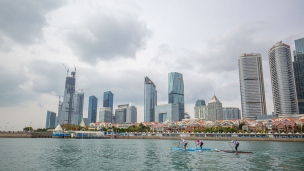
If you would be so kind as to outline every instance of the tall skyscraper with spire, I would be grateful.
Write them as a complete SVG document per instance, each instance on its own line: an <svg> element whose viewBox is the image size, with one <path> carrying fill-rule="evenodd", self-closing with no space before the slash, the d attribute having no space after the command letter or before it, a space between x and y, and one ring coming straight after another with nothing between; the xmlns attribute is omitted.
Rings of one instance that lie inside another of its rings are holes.
<svg viewBox="0 0 304 171"><path fill-rule="evenodd" d="M294 63L293 61L293 63L295 80L297 96L298 106L299 114L304 114L304 38L302 38L300 39L295 40Z"/></svg>
<svg viewBox="0 0 304 171"><path fill-rule="evenodd" d="M183 75L180 73L176 72L172 72L168 74L168 103L174 104L178 104L179 106L179 114L178 119L180 122L183 118L184 120L184 88Z"/></svg>
<svg viewBox="0 0 304 171"><path fill-rule="evenodd" d="M290 46L281 42L278 42L270 49L268 53L270 69L270 72L272 88L274 108L274 113L278 115L285 116L293 116L298 114L298 106L295 87L295 82L294 77L291 57Z"/></svg>
<svg viewBox="0 0 304 171"><path fill-rule="evenodd" d="M76 71L76 67L74 72L71 72L71 76L68 76L68 71L65 83L65 88L63 100L62 105L62 110L59 114L58 119L58 123L61 124L72 124L72 118L74 114L74 103L75 87L76 77L75 79Z"/></svg>
<svg viewBox="0 0 304 171"><path fill-rule="evenodd" d="M251 119L255 120L258 116L267 114L265 95L264 82L263 76L262 59L260 53L250 53L248 54L244 53L238 58L239 71L240 91L241 97L242 115L242 119Z"/></svg>
<svg viewBox="0 0 304 171"><path fill-rule="evenodd" d="M109 107L111 110L111 114L113 114L113 100L114 96L112 92L110 91L106 91L108 92L104 92L103 101L103 107Z"/></svg>
<svg viewBox="0 0 304 171"><path fill-rule="evenodd" d="M144 80L144 122L154 122L155 120L155 106L157 106L157 92L155 84L146 76Z"/></svg>

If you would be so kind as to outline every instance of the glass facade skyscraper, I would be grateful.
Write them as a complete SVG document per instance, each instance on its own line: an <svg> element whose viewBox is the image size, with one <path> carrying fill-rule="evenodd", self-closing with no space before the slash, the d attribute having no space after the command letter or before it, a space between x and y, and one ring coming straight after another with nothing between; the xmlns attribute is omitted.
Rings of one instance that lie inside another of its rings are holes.
<svg viewBox="0 0 304 171"><path fill-rule="evenodd" d="M183 75L180 73L176 72L172 72L168 74L168 103L177 104L179 105L179 110L178 119L180 122L183 118L184 120L184 88Z"/></svg>
<svg viewBox="0 0 304 171"><path fill-rule="evenodd" d="M155 84L147 77L145 77L144 84L144 122L154 122L155 120L155 106L157 106L157 93Z"/></svg>
<svg viewBox="0 0 304 171"><path fill-rule="evenodd" d="M266 115L267 113L265 96L264 83L263 75L262 60L260 53L252 53L248 54L244 53L238 58L239 71L240 91L241 97L242 115L242 119L251 119L255 120L259 115Z"/></svg>
<svg viewBox="0 0 304 171"><path fill-rule="evenodd" d="M204 100L197 100L194 108L194 114L195 118L200 119L206 119L205 113L206 113L204 109L206 108L206 105Z"/></svg>
<svg viewBox="0 0 304 171"><path fill-rule="evenodd" d="M130 104L126 110L126 122L131 123L136 123L137 121L137 108L132 104L134 103L130 103Z"/></svg>
<svg viewBox="0 0 304 171"><path fill-rule="evenodd" d="M83 116L83 111L84 97L84 93L75 92L74 101L74 114L72 118L72 124L77 125L79 125L81 123Z"/></svg>
<svg viewBox="0 0 304 171"><path fill-rule="evenodd" d="M294 75L291 57L290 46L285 44L281 42L278 42L270 49L268 53L270 69L270 72L272 88L274 108L274 114L282 116L292 116L298 113L298 105L296 95Z"/></svg>
<svg viewBox="0 0 304 171"><path fill-rule="evenodd" d="M296 90L297 94L298 108L299 114L304 114L304 38L299 39L295 40L295 44L294 59L293 65L295 80Z"/></svg>
<svg viewBox="0 0 304 171"><path fill-rule="evenodd" d="M90 96L89 99L88 115L88 122L89 124L93 122L94 123L96 123L97 115L97 107L98 99L94 96Z"/></svg>
<svg viewBox="0 0 304 171"><path fill-rule="evenodd" d="M180 105L171 103L169 104L157 105L155 108L155 122L164 122L168 120L168 121L173 122L179 121L179 106Z"/></svg>
<svg viewBox="0 0 304 171"><path fill-rule="evenodd" d="M75 72L71 72L71 76L67 76L66 79L65 84L65 88L63 100L62 105L62 110L59 114L58 116L58 120L59 124L72 124L72 118L74 114L74 102L75 88L75 84L76 78L75 80L76 71L75 69Z"/></svg>
<svg viewBox="0 0 304 171"><path fill-rule="evenodd" d="M113 115L113 100L114 96L112 92L110 91L106 91L108 92L104 92L103 101L103 107L107 107L111 108L111 112Z"/></svg>
<svg viewBox="0 0 304 171"><path fill-rule="evenodd" d="M223 107L223 120L236 120L241 119L240 110L239 108L233 107Z"/></svg>
<svg viewBox="0 0 304 171"><path fill-rule="evenodd" d="M126 122L126 115L127 109L129 106L129 104L125 104L123 105L118 105L118 109L115 109L115 122L120 124Z"/></svg>
<svg viewBox="0 0 304 171"><path fill-rule="evenodd" d="M111 108L109 107L102 107L104 108L100 108L99 113L99 122L107 122L112 123L112 117Z"/></svg>
<svg viewBox="0 0 304 171"><path fill-rule="evenodd" d="M56 125L56 113L51 111L47 111L46 122L46 127L44 128L55 128L56 127L55 123Z"/></svg>

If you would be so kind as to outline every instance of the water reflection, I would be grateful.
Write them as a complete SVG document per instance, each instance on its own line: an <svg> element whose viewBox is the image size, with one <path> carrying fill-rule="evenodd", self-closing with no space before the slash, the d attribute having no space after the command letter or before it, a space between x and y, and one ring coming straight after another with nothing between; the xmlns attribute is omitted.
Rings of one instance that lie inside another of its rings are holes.
<svg viewBox="0 0 304 171"><path fill-rule="evenodd" d="M240 150L255 152L252 154L242 154L236 155L232 153L217 152L211 151L194 152L184 151L172 151L167 149L170 147L177 147L179 142L171 140L136 140L128 139L124 140L114 139L104 139L100 140L96 139L31 139L11 139L0 139L0 143L1 157L0 155L1 166L0 170L304 170L304 143L294 142L282 142L240 141ZM225 150L231 149L227 142L223 141L204 141L204 147L215 148Z"/></svg>

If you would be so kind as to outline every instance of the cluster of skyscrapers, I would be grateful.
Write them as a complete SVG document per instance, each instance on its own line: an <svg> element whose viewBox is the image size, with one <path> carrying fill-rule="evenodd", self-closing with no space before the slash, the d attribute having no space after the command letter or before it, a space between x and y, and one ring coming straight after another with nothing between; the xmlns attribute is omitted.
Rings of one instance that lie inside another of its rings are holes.
<svg viewBox="0 0 304 171"><path fill-rule="evenodd" d="M304 38L295 40L295 50L293 51L294 61L292 62L290 46L281 42L276 43L268 52L273 99L274 109L274 115L285 117L292 117L300 114L304 114ZM198 100L195 105L194 110L195 118L198 118L212 121L226 119L256 119L267 114L265 93L262 60L261 53L244 53L238 58L241 103L242 115L239 108L231 107L222 107L222 103L214 96L206 106L205 100ZM115 116L113 113L113 100L114 94L110 91L104 92L103 107L99 109L99 117L97 117L97 107L98 99L94 96L89 96L88 118L83 118L83 105L84 93L75 91L75 83L76 67L74 72L71 72L71 76L66 76L64 96L62 103L59 98L58 115L55 123L54 118L55 113L48 110L47 115L46 127L55 127L54 123L61 124L71 124L78 125L83 119L85 123L98 122L109 122L114 123L137 122L137 109L132 103L126 104L118 105L118 109L115 109ZM180 121L185 118L189 118L189 115L185 113L184 104L184 89L183 74L176 72L168 73L168 104L157 105L157 93L156 86L149 77L144 77L144 122L168 122Z"/></svg>
<svg viewBox="0 0 304 171"><path fill-rule="evenodd" d="M163 122L170 121L168 122L176 121L180 121L189 115L184 113L184 88L183 75L180 73L176 72L172 72L168 74L168 104L165 104L157 105L157 92L155 84L147 77L145 77L144 84L144 122Z"/></svg>
<svg viewBox="0 0 304 171"><path fill-rule="evenodd" d="M290 46L281 42L276 43L268 52L269 63L273 98L274 110L274 115L278 115L280 117L293 117L299 114L304 114L303 108L304 104L303 98L304 94L304 79L303 81L304 73L304 38L295 40L294 62L292 62ZM258 53L252 53L248 54L242 54L239 59L239 69L242 110L242 118L255 119L259 116L263 115L267 115L265 95L263 75L261 55Z"/></svg>
<svg viewBox="0 0 304 171"><path fill-rule="evenodd" d="M47 111L46 124L46 128L55 128L57 124L66 124L79 125L83 121L87 125L91 123L100 122L118 123L131 122L137 122L137 109L131 102L130 104L118 105L118 109L115 110L115 116L113 113L113 100L114 94L110 91L104 92L103 101L103 106L98 110L98 98L93 95L89 96L88 113L88 118L83 118L84 93L75 91L75 85L76 81L75 78L76 72L76 68L75 71L71 72L71 76L67 75L65 83L65 88L64 92L63 101L60 101L60 97L59 99L58 110L58 114L56 118L56 113L51 111Z"/></svg>
<svg viewBox="0 0 304 171"><path fill-rule="evenodd" d="M294 62L292 62L290 46L281 42L276 43L268 52L271 81L274 109L274 113L269 117L295 117L299 114L304 114L304 38L295 40ZM242 117L240 118L238 108L222 108L223 112L223 116L221 113L221 109L220 102L214 97L210 102L214 102L218 103L212 107L210 105L206 106L202 101L197 101L195 108L195 117L208 120L230 119L253 119L264 118L267 114L263 72L261 53L244 53L238 58L240 88ZM212 108L216 108L216 112L211 115Z"/></svg>

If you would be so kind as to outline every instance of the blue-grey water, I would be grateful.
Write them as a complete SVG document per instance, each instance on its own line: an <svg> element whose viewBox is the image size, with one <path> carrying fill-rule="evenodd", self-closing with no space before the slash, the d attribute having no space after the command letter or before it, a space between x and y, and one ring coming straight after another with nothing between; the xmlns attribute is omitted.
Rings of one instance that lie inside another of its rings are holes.
<svg viewBox="0 0 304 171"><path fill-rule="evenodd" d="M0 138L0 171L37 170L47 170L51 171L58 170L71 170L75 171L90 170L169 170L304 170L304 142L273 142L251 141L240 141L239 150L248 151L252 151L252 154L242 154L236 155L232 153L228 153L211 151L194 152L184 151L174 151L168 150L169 147L179 147L179 141L173 140L120 139L61 139L9 138ZM204 141L204 147L214 148L224 150L232 149L226 141ZM188 140L189 147L196 147L193 140Z"/></svg>

